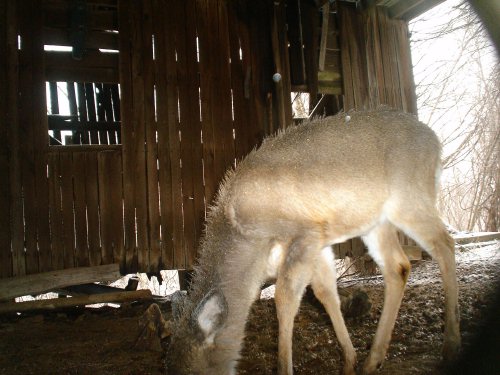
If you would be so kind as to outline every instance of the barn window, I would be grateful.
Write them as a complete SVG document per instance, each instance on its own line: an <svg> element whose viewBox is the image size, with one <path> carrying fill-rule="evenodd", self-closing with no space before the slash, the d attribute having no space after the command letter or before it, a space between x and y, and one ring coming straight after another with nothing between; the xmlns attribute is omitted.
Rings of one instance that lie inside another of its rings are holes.
<svg viewBox="0 0 500 375"><path fill-rule="evenodd" d="M120 92L118 84L94 82L46 82L47 96L47 107L49 136L51 145L108 145L121 143L120 124Z"/></svg>

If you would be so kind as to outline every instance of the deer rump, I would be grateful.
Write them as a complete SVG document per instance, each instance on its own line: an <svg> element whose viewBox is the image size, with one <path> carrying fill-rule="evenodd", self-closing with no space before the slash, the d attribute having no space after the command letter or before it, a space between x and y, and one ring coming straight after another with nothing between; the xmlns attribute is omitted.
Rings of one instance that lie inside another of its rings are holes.
<svg viewBox="0 0 500 375"><path fill-rule="evenodd" d="M234 374L250 306L259 294L260 286L269 278L276 278L276 304L279 323L278 374L292 374L292 342L293 322L305 287L310 284L329 314L344 355L344 374L355 374L356 355L340 311L333 254L329 246L360 235L382 271L386 286L384 307L370 353L362 369L363 373L372 373L380 366L385 356L411 266L398 241L395 229L400 229L416 241L437 260L442 273L446 308L445 336L443 353L446 358L455 357L460 345L454 253L454 245L436 211L437 180L440 170L440 144L435 134L411 115L389 110L369 111L320 119L291 128L265 140L260 148L250 153L233 171L229 172L221 186L216 201L209 214L194 278L188 295L175 305L170 348L167 354L167 367L170 374Z"/></svg>

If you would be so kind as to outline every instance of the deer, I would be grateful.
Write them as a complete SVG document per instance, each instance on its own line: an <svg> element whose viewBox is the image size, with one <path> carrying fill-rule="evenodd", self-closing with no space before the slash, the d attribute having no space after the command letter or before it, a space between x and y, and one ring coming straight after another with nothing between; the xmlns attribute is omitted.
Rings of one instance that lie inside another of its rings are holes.
<svg viewBox="0 0 500 375"><path fill-rule="evenodd" d="M356 354L342 315L336 282L335 259L330 246L360 236L383 275L385 286L383 307L370 352L361 370L363 374L372 374L381 366L386 355L411 266L398 240L397 229L413 239L438 262L441 274L445 298L445 327L442 354L445 359L454 359L460 348L459 315L454 243L439 215L436 204L441 166L441 145L435 133L412 115L385 108L369 111L352 112L312 120L304 124L290 127L266 139L226 175L209 212L191 285L187 295L173 304L173 318L168 322L171 336L166 362L167 373L179 375L235 375L251 305L259 297L261 287L266 280L275 280L275 304L279 324L278 345L278 375L293 374L292 347L293 324L305 289L310 284L316 297L325 306L343 353L343 374L356 374Z"/></svg>

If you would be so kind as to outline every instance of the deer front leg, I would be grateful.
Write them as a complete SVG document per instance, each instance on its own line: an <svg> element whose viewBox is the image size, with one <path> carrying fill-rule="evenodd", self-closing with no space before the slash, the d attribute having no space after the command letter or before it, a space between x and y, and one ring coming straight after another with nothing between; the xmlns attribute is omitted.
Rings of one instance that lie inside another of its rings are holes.
<svg viewBox="0 0 500 375"><path fill-rule="evenodd" d="M411 266L409 260L399 244L395 228L390 223L386 222L373 229L367 236L363 237L364 242L368 247L369 253L381 269L384 278L385 286L385 290L384 305L375 336L369 355L364 364L363 369L363 374L371 374L377 370L381 365L384 360L390 341L391 336L404 292L404 290Z"/></svg>

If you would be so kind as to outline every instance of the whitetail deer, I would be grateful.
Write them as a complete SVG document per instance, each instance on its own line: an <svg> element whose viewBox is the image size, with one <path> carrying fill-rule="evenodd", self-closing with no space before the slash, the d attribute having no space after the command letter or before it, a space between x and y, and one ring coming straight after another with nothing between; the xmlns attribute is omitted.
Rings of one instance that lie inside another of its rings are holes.
<svg viewBox="0 0 500 375"><path fill-rule="evenodd" d="M268 278L276 278L275 299L279 324L278 374L292 374L292 339L293 323L305 288L309 284L328 312L344 355L344 374L355 374L356 355L342 316L336 286L335 264L330 246L357 236L362 237L371 255L382 271L386 285L384 306L370 354L364 364L363 373L373 373L384 360L410 269L410 264L398 241L396 229L401 230L416 241L437 260L442 274L445 295L446 313L443 355L447 358L454 357L460 346L457 289L453 241L439 217L435 205L440 167L440 144L434 132L410 115L388 110L352 113L347 122L345 115L321 119L289 129L265 140L260 148L250 153L226 178L208 218L205 235L201 245L199 261L189 294L174 311L173 332L167 359L168 374L223 375L235 373L250 307L259 294L261 285Z"/></svg>

